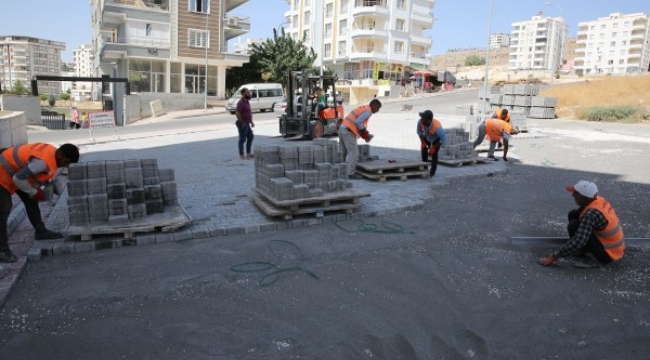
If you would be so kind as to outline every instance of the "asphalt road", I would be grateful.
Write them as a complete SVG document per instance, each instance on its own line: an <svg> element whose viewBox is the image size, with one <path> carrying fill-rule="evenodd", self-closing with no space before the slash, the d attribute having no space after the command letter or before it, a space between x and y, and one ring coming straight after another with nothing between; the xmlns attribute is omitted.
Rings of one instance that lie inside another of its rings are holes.
<svg viewBox="0 0 650 360"><path fill-rule="evenodd" d="M3 359L494 359L644 359L650 350L650 245L630 247L622 263L600 269L580 270L570 267L570 258L545 269L535 262L552 249L535 247L513 247L508 240L511 236L563 236L567 212L575 206L563 187L582 179L594 180L616 209L627 237L650 237L650 168L646 159L650 149L648 125L600 125L557 120L530 123L532 128L547 137L513 140L513 163L508 174L453 183L443 188L422 187L421 192L435 192L434 200L417 212L366 219L365 226L352 222L293 229L45 258L29 266L0 313L0 351ZM444 99L437 111L456 99Z"/></svg>

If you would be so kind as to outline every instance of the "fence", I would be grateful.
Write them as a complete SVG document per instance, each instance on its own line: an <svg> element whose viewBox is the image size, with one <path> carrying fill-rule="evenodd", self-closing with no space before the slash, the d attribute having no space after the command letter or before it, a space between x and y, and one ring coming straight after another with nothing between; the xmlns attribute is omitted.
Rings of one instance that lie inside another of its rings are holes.
<svg viewBox="0 0 650 360"><path fill-rule="evenodd" d="M42 114L41 117L42 123L47 129L54 130L64 130L70 127L69 126L65 118L65 114Z"/></svg>

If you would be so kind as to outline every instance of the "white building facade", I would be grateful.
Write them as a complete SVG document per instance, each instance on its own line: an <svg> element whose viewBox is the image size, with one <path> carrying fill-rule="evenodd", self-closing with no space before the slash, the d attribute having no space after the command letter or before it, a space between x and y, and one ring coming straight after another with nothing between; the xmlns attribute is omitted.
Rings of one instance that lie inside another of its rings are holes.
<svg viewBox="0 0 650 360"><path fill-rule="evenodd" d="M82 77L95 77L95 69L93 68L94 60L94 53L92 45L82 45L77 49L73 50L73 57L74 71L71 76ZM63 87L63 91L68 91L69 88L71 94L78 100L88 100L92 93L95 86L94 82L66 82ZM65 85L69 85L69 87L65 87Z"/></svg>
<svg viewBox="0 0 650 360"><path fill-rule="evenodd" d="M510 34L504 33L496 33L490 35L490 45L489 45L491 49L497 49L510 46Z"/></svg>
<svg viewBox="0 0 650 360"><path fill-rule="evenodd" d="M515 70L520 69L545 70L552 72L557 71L561 65L564 51L564 45L567 39L568 27L565 23L563 18L559 17L555 18L545 17L540 14L535 16L530 20L512 23L512 30L510 38L509 65L509 69Z"/></svg>
<svg viewBox="0 0 650 360"><path fill-rule="evenodd" d="M579 23L576 44L575 70L577 74L634 74L650 71L650 24L649 15L642 13L625 14L613 13L606 17L598 18L597 20Z"/></svg>
<svg viewBox="0 0 650 360"><path fill-rule="evenodd" d="M341 81L339 88L344 91L343 86L362 87L381 87L380 96L392 86L400 86L402 77L408 69L424 69L430 66L429 54L433 39L424 32L432 28L434 20L431 12L435 4L434 0L286 0L291 8L284 14L288 24L286 32L295 39L306 39L306 45L312 47L318 56L316 64L321 64L334 71Z"/></svg>
<svg viewBox="0 0 650 360"><path fill-rule="evenodd" d="M61 76L61 54L65 49L65 43L61 42L24 36L0 36L0 81L3 90L11 90L18 80L28 89L30 89L32 78L37 75ZM61 82L39 81L38 85L40 93L58 95L61 93Z"/></svg>

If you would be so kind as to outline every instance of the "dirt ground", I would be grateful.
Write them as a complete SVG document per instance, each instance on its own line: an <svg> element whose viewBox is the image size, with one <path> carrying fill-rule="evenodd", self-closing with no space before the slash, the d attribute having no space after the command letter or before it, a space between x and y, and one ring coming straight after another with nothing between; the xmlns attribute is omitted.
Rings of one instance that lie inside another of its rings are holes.
<svg viewBox="0 0 650 360"><path fill-rule="evenodd" d="M575 206L563 187L584 178L595 181L619 213L627 237L649 237L650 189L650 167L645 166L650 148L647 127L626 127L627 135L621 135L613 126L562 123L562 127L538 127L545 138L513 140L512 165L509 174L453 183L443 188L422 187L422 192L435 192L436 196L422 211L368 219L362 232L357 221L269 232L45 258L29 267L0 313L0 349L3 359L164 359L645 359L650 350L650 246L630 246L623 261L605 268L582 270L571 267L569 258L552 267L539 267L537 259L550 253L550 248L511 246L510 236L563 236L567 212ZM265 267L267 262L278 266L257 272L232 271Z"/></svg>

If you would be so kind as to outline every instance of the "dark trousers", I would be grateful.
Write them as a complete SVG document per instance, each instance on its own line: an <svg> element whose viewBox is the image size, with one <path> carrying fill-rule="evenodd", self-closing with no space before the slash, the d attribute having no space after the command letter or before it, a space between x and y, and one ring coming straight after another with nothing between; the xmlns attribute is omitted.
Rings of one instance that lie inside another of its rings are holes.
<svg viewBox="0 0 650 360"><path fill-rule="evenodd" d="M431 160L430 175L432 177L434 176L437 170L438 164L438 155L439 149L431 156ZM434 143L429 145L429 147L421 148L421 158L423 162L428 162L429 160L429 156L428 152L430 147L433 146L438 146L440 142L441 141L437 140Z"/></svg>
<svg viewBox="0 0 650 360"><path fill-rule="evenodd" d="M246 143L246 154L251 154L251 149L254 136L252 129L249 124L238 121L237 120L236 124L239 134L238 150L240 155L244 155L244 143Z"/></svg>
<svg viewBox="0 0 650 360"><path fill-rule="evenodd" d="M612 262L612 260L605 250L602 244L592 232L589 238L582 251L593 253L592 254L600 263L605 264ZM567 228L570 237L574 236L579 226L580 222L579 218L580 210L571 210L568 214L568 218L569 222Z"/></svg>
<svg viewBox="0 0 650 360"><path fill-rule="evenodd" d="M0 251L9 250L8 240L7 223L12 207L12 196L4 187L0 186ZM37 232L45 230L45 226L42 220L40 209L38 201L32 198L26 193L18 189L16 193L23 202L28 218L30 222Z"/></svg>

